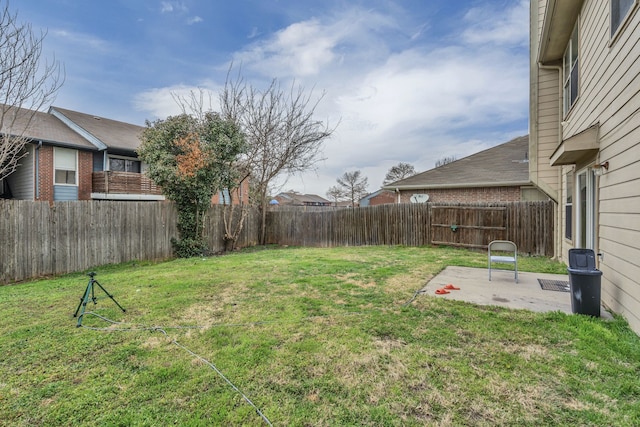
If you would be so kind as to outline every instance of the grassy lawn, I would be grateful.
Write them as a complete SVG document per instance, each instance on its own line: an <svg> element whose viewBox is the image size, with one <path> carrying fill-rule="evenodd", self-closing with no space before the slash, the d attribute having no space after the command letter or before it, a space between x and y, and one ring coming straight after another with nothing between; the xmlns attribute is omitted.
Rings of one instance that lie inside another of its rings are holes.
<svg viewBox="0 0 640 427"><path fill-rule="evenodd" d="M609 322L584 316L550 313L542 314L473 305L421 295L407 305L416 290L447 265L486 267L486 253L444 248L362 247L322 249L276 248L248 250L221 257L172 261L158 264L136 263L98 268L97 280L128 310L124 314L97 288L98 304L87 309L122 324L114 324L87 314L80 329L72 316L89 279L81 274L0 287L0 425L34 426L39 425L152 425L268 425L256 410L214 370L214 366L252 402L274 426L415 425L640 425L640 340L619 317ZM522 271L567 272L563 265L539 258L521 257L518 264Z"/></svg>

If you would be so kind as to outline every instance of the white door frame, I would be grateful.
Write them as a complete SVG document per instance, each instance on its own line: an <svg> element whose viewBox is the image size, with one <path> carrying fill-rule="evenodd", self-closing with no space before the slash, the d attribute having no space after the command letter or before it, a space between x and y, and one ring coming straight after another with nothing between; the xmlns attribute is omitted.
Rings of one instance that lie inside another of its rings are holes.
<svg viewBox="0 0 640 427"><path fill-rule="evenodd" d="M596 198L596 177L594 171L591 167L587 167L576 172L575 188L576 196L575 210L576 226L576 247L581 248L596 249Z"/></svg>

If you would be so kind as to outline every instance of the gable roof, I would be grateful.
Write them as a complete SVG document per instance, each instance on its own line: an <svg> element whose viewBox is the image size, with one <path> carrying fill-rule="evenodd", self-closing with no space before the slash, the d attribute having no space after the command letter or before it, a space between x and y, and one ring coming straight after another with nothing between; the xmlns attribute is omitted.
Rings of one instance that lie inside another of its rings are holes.
<svg viewBox="0 0 640 427"><path fill-rule="evenodd" d="M75 148L95 149L95 146L78 134L74 132L62 122L55 117L47 113L21 108L2 106L1 108L5 108L5 118L2 123L2 129L0 129L0 133L5 133L10 132L14 135L21 135L33 141L42 141L42 143ZM9 127L14 114L16 115L14 124L10 130Z"/></svg>
<svg viewBox="0 0 640 427"><path fill-rule="evenodd" d="M104 149L108 148L118 150L133 152L139 147L140 143L139 137L145 128L140 126L74 111L52 106L49 110L50 113L62 121L73 130L86 139L99 149Z"/></svg>
<svg viewBox="0 0 640 427"><path fill-rule="evenodd" d="M314 204L330 204L331 202L325 199L320 196L313 194L303 194L292 192L284 192L280 193L276 196L276 200L278 198L286 199L292 201L289 203Z"/></svg>
<svg viewBox="0 0 640 427"><path fill-rule="evenodd" d="M408 178L391 183L382 188L386 189L410 190L417 189L508 186L517 186L530 184L528 156L529 135L516 138L510 141L433 169L421 173Z"/></svg>

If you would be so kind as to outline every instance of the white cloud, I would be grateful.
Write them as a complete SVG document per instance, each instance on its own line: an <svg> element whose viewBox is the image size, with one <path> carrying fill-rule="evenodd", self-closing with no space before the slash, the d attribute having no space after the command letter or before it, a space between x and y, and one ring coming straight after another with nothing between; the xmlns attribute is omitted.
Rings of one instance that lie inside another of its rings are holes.
<svg viewBox="0 0 640 427"><path fill-rule="evenodd" d="M178 99L189 100L194 95L199 98L201 90L203 93L202 105L204 110L219 111L219 101L217 95L221 88L209 81L205 81L198 85L194 86L181 84L168 87L158 88L154 88L140 93L135 96L133 100L133 105L136 110L150 113L154 117L158 119L164 119L170 116L183 113Z"/></svg>
<svg viewBox="0 0 640 427"><path fill-rule="evenodd" d="M192 25L196 23L203 22L203 20L202 18L198 16L195 16L187 20L187 24L190 25Z"/></svg>
<svg viewBox="0 0 640 427"><path fill-rule="evenodd" d="M315 18L294 23L275 33L271 37L252 44L234 55L234 61L243 63L247 68L265 76L292 77L298 78L318 75L321 71L340 63L346 55L358 56L365 52L376 52L380 55L384 54L384 43L377 43L373 38L377 38L376 32L396 25L391 19L376 12L358 9L352 9L324 19Z"/></svg>
<svg viewBox="0 0 640 427"><path fill-rule="evenodd" d="M528 1L522 0L513 6L496 10L495 2L469 10L456 27L460 33L440 35L434 41L431 23L410 23L385 12L354 8L293 23L270 35L260 37L256 28L251 34L253 42L233 55L235 64L241 63L245 77L251 84L278 76L284 88L294 79L308 89L327 92L316 111L318 120L328 119L332 126L340 121L339 127L324 148L325 161L319 163L317 171L289 179L285 187L322 195L347 170L360 170L369 177L370 191L376 191L391 166L401 161L412 163L419 172L432 168L436 160L449 156L460 158L526 133L528 106ZM144 92L135 99L137 107L162 118L175 113L175 103L169 93L177 91L189 93L191 86L176 86Z"/></svg>
<svg viewBox="0 0 640 427"><path fill-rule="evenodd" d="M70 51L81 49L89 50L93 52L106 52L111 50L109 43L105 40L90 34L76 32L64 29L53 29L48 32L52 37L54 42L58 46L62 44L67 45Z"/></svg>
<svg viewBox="0 0 640 427"><path fill-rule="evenodd" d="M177 1L162 1L160 9L161 13L166 13L181 12L186 13L188 10L187 6L183 2Z"/></svg>
<svg viewBox="0 0 640 427"><path fill-rule="evenodd" d="M529 1L525 0L520 0L517 4L511 8L506 8L502 14L496 14L496 7L500 7L495 2L470 9L465 15L464 22L469 26L463 31L462 36L465 41L472 44L480 44L493 43L501 45L527 45L528 41L529 12Z"/></svg>

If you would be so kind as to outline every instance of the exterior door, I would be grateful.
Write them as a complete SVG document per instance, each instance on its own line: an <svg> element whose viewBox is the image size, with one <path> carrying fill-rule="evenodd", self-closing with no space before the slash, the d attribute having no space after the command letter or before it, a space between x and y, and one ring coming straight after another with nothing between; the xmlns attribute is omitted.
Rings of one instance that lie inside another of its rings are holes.
<svg viewBox="0 0 640 427"><path fill-rule="evenodd" d="M596 226L595 222L596 214L596 181L593 169L587 168L577 173L577 192L576 226L577 236L576 247L581 248L595 249L595 236Z"/></svg>

